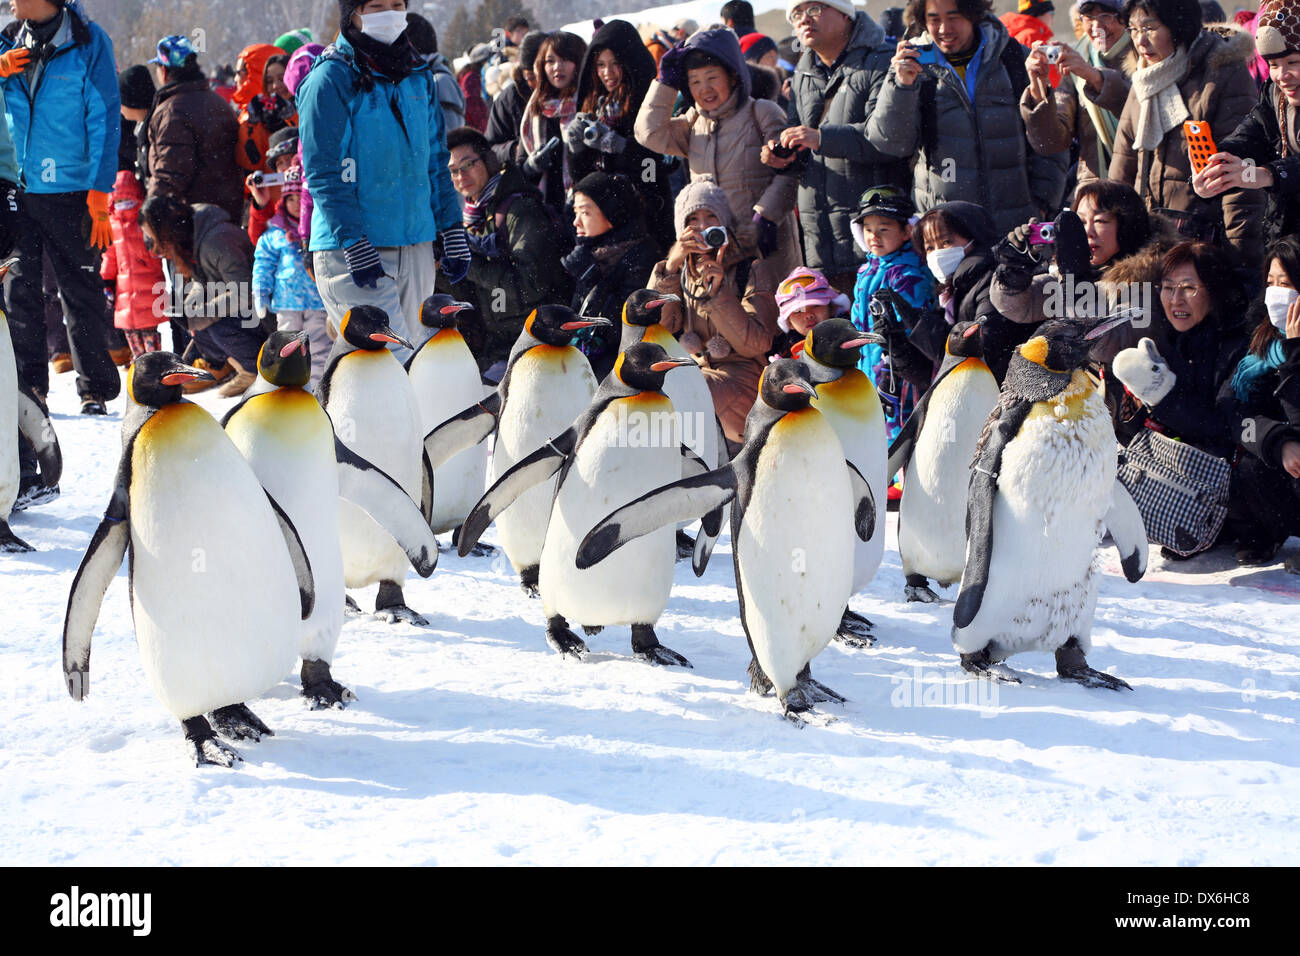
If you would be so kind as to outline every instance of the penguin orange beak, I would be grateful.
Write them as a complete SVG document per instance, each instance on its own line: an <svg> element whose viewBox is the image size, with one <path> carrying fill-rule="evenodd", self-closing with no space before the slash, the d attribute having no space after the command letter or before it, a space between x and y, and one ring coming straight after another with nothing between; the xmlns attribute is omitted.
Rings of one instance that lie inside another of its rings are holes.
<svg viewBox="0 0 1300 956"><path fill-rule="evenodd" d="M286 358L301 348L305 348L306 344L306 336L301 334L280 349L279 354L280 358Z"/></svg>
<svg viewBox="0 0 1300 956"><path fill-rule="evenodd" d="M802 392L814 397L817 395L814 386L808 383L801 381L787 384L783 386L783 391L788 394L798 394Z"/></svg>
<svg viewBox="0 0 1300 956"><path fill-rule="evenodd" d="M443 307L439 310L442 315L453 314L457 314L462 311L473 307L468 303L458 301Z"/></svg>
<svg viewBox="0 0 1300 956"><path fill-rule="evenodd" d="M647 302L643 308L650 309L659 308L669 303L679 303L682 301L680 297L672 294L664 294L658 298Z"/></svg>
<svg viewBox="0 0 1300 956"><path fill-rule="evenodd" d="M580 316L578 319L564 323L560 326L563 331L573 331L585 328L599 326L612 326L611 321L602 317L598 317Z"/></svg>
<svg viewBox="0 0 1300 956"><path fill-rule="evenodd" d="M842 343L840 347L844 349L857 349L869 344L883 345L886 344L884 337L873 333L864 333L858 337Z"/></svg>
<svg viewBox="0 0 1300 956"><path fill-rule="evenodd" d="M408 349L415 349L411 343L397 335L392 329L386 328L370 334L369 338L374 341L387 342L401 345Z"/></svg>
<svg viewBox="0 0 1300 956"><path fill-rule="evenodd" d="M987 315L980 315L968 329L963 332L962 337L969 338L981 332L983 324L987 321Z"/></svg>
<svg viewBox="0 0 1300 956"><path fill-rule="evenodd" d="M180 364L174 366L161 376L160 380L163 384L168 386L183 385L193 381L212 381L216 379L212 373L186 365Z"/></svg>
<svg viewBox="0 0 1300 956"><path fill-rule="evenodd" d="M677 367L683 367L696 364L693 359L679 359L666 360L653 363L650 367L654 372L666 372Z"/></svg>

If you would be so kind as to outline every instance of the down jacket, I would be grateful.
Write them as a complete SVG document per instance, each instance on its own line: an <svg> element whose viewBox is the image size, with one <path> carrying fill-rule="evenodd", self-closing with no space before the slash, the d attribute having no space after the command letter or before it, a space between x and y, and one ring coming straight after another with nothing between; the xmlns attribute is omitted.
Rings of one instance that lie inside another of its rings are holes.
<svg viewBox="0 0 1300 956"><path fill-rule="evenodd" d="M283 212L277 212L258 240L255 248L252 278L254 293L263 297L272 312L320 310L325 308L312 278L305 270L301 244L289 239Z"/></svg>
<svg viewBox="0 0 1300 956"><path fill-rule="evenodd" d="M1169 131L1156 149L1139 151L1132 145L1142 104L1131 90L1116 133L1115 148L1108 177L1133 186L1151 209L1164 208L1202 214L1217 222L1221 218L1227 240L1247 264L1257 263L1262 255L1262 216L1266 199L1261 190L1232 190L1213 200L1202 200L1192 191L1190 162L1181 124ZM1187 51L1190 65L1186 78L1177 85L1192 119L1206 121L1215 140L1235 131L1258 101L1258 92L1247 66L1254 49L1249 33L1233 29L1228 36L1212 30L1203 30Z"/></svg>
<svg viewBox="0 0 1300 956"><path fill-rule="evenodd" d="M863 257L855 247L851 227L863 191L872 186L892 185L907 189L912 181L908 162L911 154L877 148L867 137L867 125L888 72L893 50L883 46L884 32L867 13L860 12L855 15L853 32L845 51L830 70L809 50L803 52L792 78L787 123L818 128L822 137L820 150L809 154L798 193L799 216L803 231L805 264L828 275L855 272Z"/></svg>
<svg viewBox="0 0 1300 956"><path fill-rule="evenodd" d="M1002 235L1033 217L1059 208L1065 184L1066 153L1039 156L1029 145L1019 110L1019 98L1028 77L1023 64L1026 51L1012 40L1001 22L988 16L975 25L982 45L969 66L978 70L974 79L974 101L952 68L938 63L923 64L921 74L910 87L898 85L892 68L866 127L869 141L882 152L901 157L918 156L914 174L914 197L918 210L923 212L945 201L970 200L990 210L996 231Z"/></svg>
<svg viewBox="0 0 1300 956"><path fill-rule="evenodd" d="M153 329L164 320L164 316L155 312L154 306L158 296L157 289L163 281L162 262L147 250L142 229L138 222L138 211L144 199L144 192L135 176L127 169L118 173L111 199L110 215L113 243L104 253L101 265L101 279L115 281L114 326L119 329Z"/></svg>

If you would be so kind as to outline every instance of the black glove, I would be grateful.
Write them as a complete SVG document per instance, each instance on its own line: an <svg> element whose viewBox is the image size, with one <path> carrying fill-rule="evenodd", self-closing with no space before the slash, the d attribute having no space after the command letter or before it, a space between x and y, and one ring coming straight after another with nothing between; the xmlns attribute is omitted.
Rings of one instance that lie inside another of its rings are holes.
<svg viewBox="0 0 1300 956"><path fill-rule="evenodd" d="M753 222L757 228L757 248L761 257L765 258L770 256L777 250L779 243L779 236L778 225L759 213L754 213Z"/></svg>
<svg viewBox="0 0 1300 956"><path fill-rule="evenodd" d="M557 137L553 137L542 146L528 156L521 165L521 171L532 181L539 181L546 172L553 158L559 151L561 147L561 140Z"/></svg>
<svg viewBox="0 0 1300 956"><path fill-rule="evenodd" d="M1041 262L1033 255L1029 241L1029 225L1038 223L1038 219L1031 219L1029 223L1016 227L993 248L994 256L997 263L996 278L1008 289L1013 292L1022 292L1029 288L1033 275L1041 270Z"/></svg>
<svg viewBox="0 0 1300 956"><path fill-rule="evenodd" d="M660 61L658 78L660 83L678 90L686 88L686 77L684 63L688 52L679 46L665 52Z"/></svg>
<svg viewBox="0 0 1300 956"><path fill-rule="evenodd" d="M361 288L377 288L379 280L385 275L379 253L367 238L363 238L344 250L345 259L354 283Z"/></svg>
<svg viewBox="0 0 1300 956"><path fill-rule="evenodd" d="M8 257L17 241L17 222L18 218L17 187L15 183L5 180L0 180L0 258Z"/></svg>
<svg viewBox="0 0 1300 956"><path fill-rule="evenodd" d="M1079 216L1071 210L1065 209L1054 220L1056 228L1056 259L1058 270L1062 276L1071 275L1078 277L1087 277L1091 275L1091 253L1085 228Z"/></svg>
<svg viewBox="0 0 1300 956"><path fill-rule="evenodd" d="M871 297L869 309L872 316L872 331L888 339L892 336L899 335L906 337L909 330L914 327L920 316L920 311L909 303L892 288L885 287L876 291Z"/></svg>
<svg viewBox="0 0 1300 956"><path fill-rule="evenodd" d="M588 124L593 123L594 119L590 113L581 113L576 114L564 128L563 133L564 143L571 153L584 153L588 148L583 135Z"/></svg>

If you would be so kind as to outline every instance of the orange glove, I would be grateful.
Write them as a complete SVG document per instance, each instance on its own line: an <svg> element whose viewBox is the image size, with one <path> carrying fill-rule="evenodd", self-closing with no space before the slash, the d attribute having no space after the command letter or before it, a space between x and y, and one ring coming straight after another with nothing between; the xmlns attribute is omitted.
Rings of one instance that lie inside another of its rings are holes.
<svg viewBox="0 0 1300 956"><path fill-rule="evenodd" d="M107 249L113 242L111 225L109 219L109 205L110 193L93 190L89 190L87 196L87 206L90 213L92 224L90 244L96 248Z"/></svg>
<svg viewBox="0 0 1300 956"><path fill-rule="evenodd" d="M31 53L27 48L19 47L0 55L0 78L6 78L24 71L29 61Z"/></svg>

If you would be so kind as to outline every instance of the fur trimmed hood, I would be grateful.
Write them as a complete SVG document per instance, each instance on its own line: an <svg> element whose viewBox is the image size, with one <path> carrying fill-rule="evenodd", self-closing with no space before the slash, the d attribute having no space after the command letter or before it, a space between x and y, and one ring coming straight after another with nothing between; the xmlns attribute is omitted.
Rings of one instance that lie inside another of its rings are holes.
<svg viewBox="0 0 1300 956"><path fill-rule="evenodd" d="M1216 71L1238 64L1249 66L1256 54L1254 39L1249 32L1231 24L1222 23L1207 25L1193 43L1189 54L1194 64L1205 58L1207 69ZM1216 38L1221 42L1213 43Z"/></svg>

